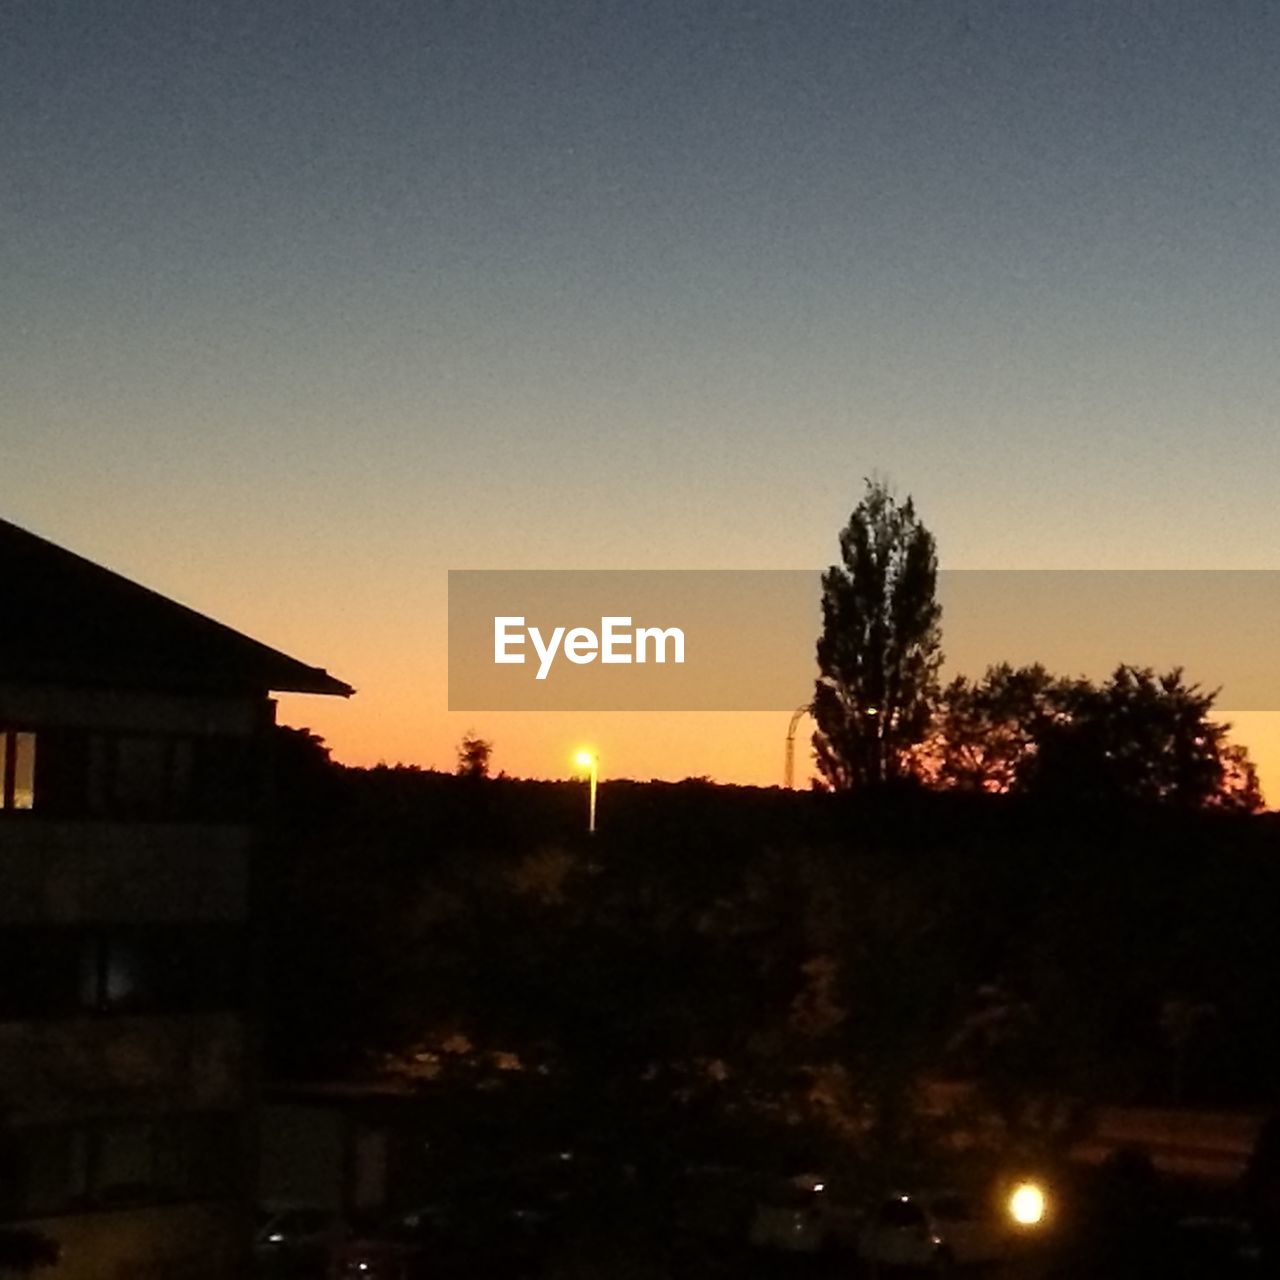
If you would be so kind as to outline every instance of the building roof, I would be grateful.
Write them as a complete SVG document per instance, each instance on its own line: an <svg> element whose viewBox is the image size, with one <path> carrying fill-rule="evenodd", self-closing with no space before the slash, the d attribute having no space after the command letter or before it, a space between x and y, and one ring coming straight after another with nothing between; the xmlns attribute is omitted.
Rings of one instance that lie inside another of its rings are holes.
<svg viewBox="0 0 1280 1280"><path fill-rule="evenodd" d="M355 691L320 668L312 667L6 521L0 521L0 679L179 691L294 692L348 696Z"/></svg>

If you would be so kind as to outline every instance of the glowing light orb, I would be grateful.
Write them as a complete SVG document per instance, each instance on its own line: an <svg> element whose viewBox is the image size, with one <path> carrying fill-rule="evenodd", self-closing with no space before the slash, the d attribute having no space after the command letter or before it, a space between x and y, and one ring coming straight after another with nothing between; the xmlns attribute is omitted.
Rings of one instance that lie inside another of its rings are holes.
<svg viewBox="0 0 1280 1280"><path fill-rule="evenodd" d="M1025 1226L1035 1226L1043 1220L1046 1210L1046 1199L1044 1191L1034 1183L1027 1182L1019 1185L1011 1194L1008 1205L1010 1215L1017 1224Z"/></svg>

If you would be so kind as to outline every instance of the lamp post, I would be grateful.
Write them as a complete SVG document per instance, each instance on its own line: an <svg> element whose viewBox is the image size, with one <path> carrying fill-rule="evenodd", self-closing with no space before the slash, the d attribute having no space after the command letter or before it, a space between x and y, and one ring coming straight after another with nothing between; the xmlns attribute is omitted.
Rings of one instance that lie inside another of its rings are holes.
<svg viewBox="0 0 1280 1280"><path fill-rule="evenodd" d="M794 788L794 750L796 733L799 722L805 715L811 713L811 704L807 703L797 708L793 713L790 720L786 738L784 769L784 788L789 790Z"/></svg>
<svg viewBox="0 0 1280 1280"><path fill-rule="evenodd" d="M789 790L794 788L794 763L795 741L798 726L801 719L813 711L813 704L807 703L795 709L790 718L785 744L784 773L783 787ZM879 712L879 707L870 706L865 709L868 716L876 716Z"/></svg>
<svg viewBox="0 0 1280 1280"><path fill-rule="evenodd" d="M589 774L589 807L588 834L594 834L596 829L596 813L598 770L598 755L593 751L583 749L577 752L575 756L575 763L580 769L587 770Z"/></svg>

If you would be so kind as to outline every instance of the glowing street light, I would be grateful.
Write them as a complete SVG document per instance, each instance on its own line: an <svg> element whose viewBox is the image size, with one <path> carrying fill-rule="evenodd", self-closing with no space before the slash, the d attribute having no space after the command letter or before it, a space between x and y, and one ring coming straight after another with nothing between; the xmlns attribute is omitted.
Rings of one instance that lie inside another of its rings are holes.
<svg viewBox="0 0 1280 1280"><path fill-rule="evenodd" d="M1026 1182L1017 1186L1010 1196L1008 1206L1010 1215L1017 1224L1028 1227L1039 1225L1045 1216L1047 1206L1045 1193L1041 1187L1032 1182Z"/></svg>
<svg viewBox="0 0 1280 1280"><path fill-rule="evenodd" d="M578 768L589 772L589 810L588 833L593 835L596 828L596 810L598 771L598 756L595 752L585 749L577 751L574 761Z"/></svg>

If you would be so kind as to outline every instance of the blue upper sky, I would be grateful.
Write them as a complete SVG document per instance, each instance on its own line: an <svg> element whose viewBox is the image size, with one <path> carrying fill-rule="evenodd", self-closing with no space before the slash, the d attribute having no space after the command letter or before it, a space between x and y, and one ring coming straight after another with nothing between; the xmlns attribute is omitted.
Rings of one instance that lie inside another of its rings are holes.
<svg viewBox="0 0 1280 1280"><path fill-rule="evenodd" d="M1273 493L1280 397L1280 6L1260 0L1007 0L200 0L11 0L0 9L0 504L7 516L305 650L338 594L363 616L364 642L383 665L399 634L438 623L446 566L809 565L825 562L866 472L886 473L914 494L949 566L1273 567L1280 515ZM319 656L345 674L350 642L330 618Z"/></svg>

